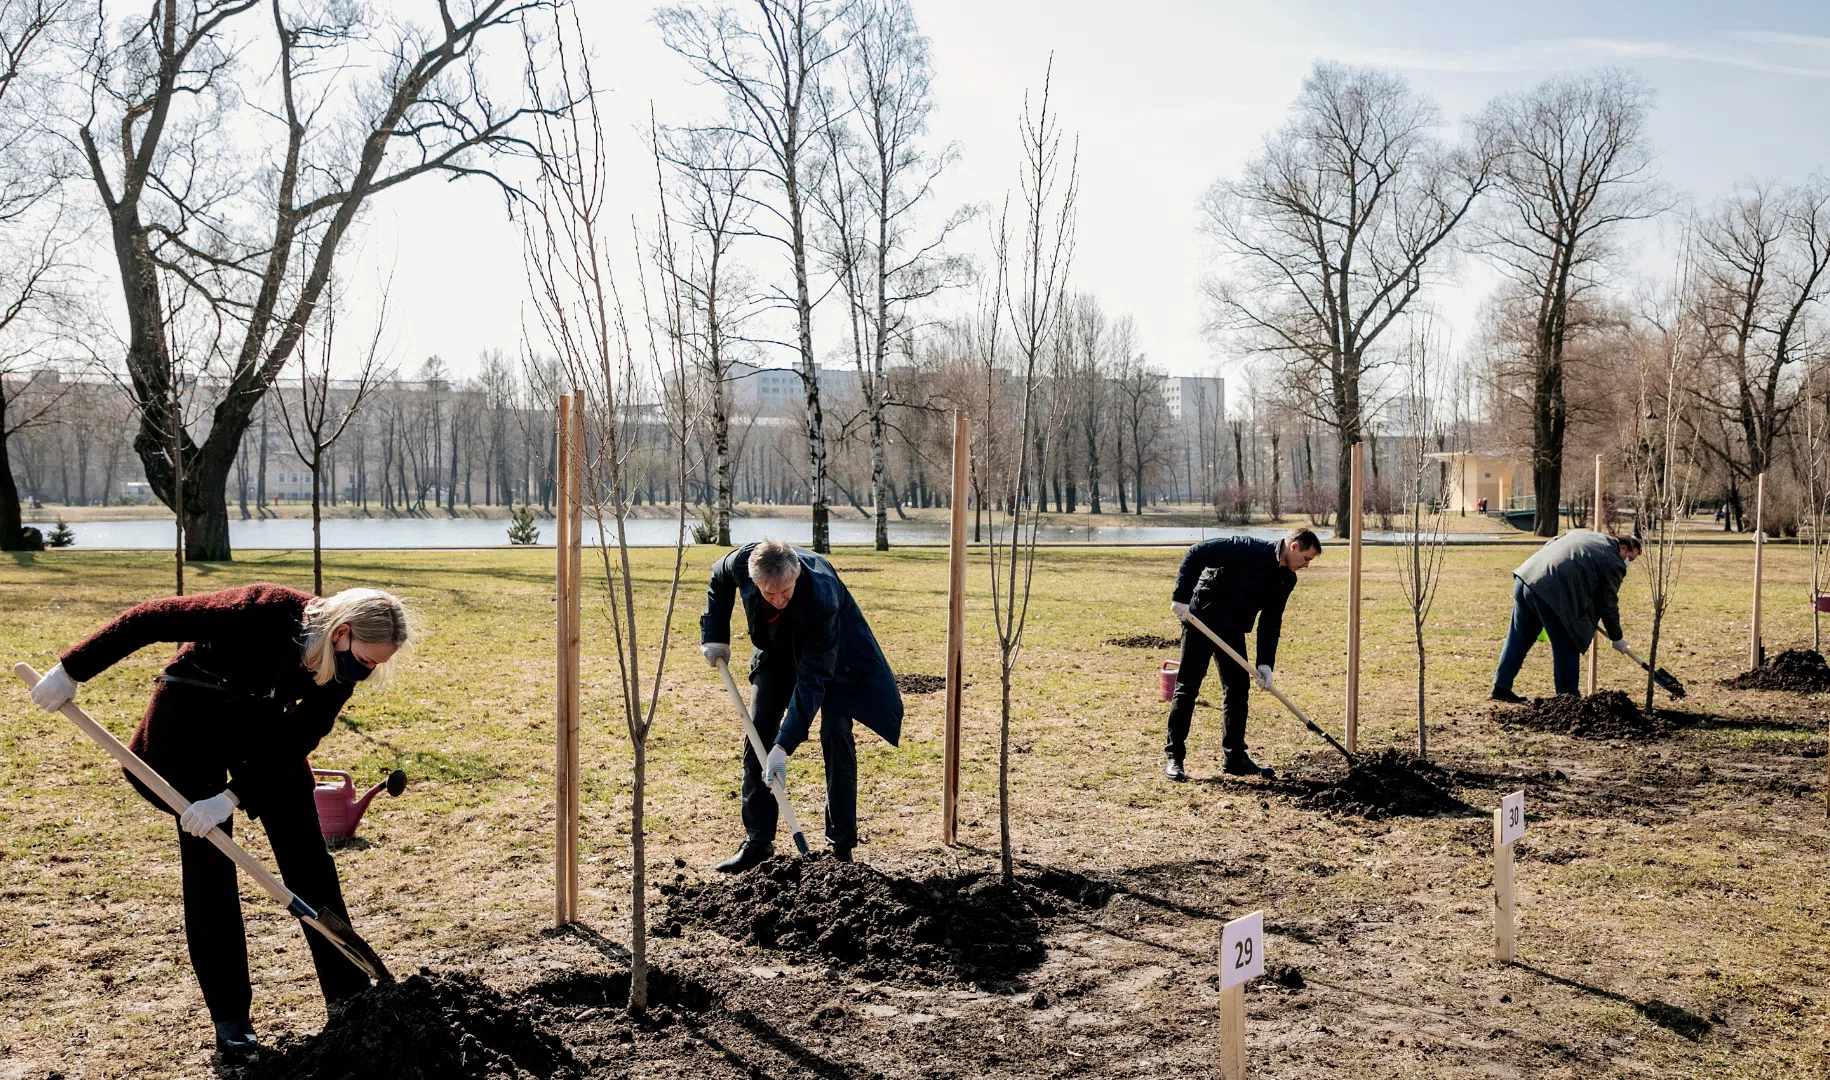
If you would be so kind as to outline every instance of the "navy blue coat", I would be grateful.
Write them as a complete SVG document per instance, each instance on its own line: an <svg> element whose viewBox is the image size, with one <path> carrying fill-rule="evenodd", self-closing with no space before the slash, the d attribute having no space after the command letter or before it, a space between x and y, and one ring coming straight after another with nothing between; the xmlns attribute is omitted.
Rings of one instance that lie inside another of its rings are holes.
<svg viewBox="0 0 1830 1080"><path fill-rule="evenodd" d="M779 618L787 620L781 630L770 631L761 620L773 610L751 579L747 564L755 543L736 549L715 563L710 574L706 608L700 619L702 643L729 644L733 599L741 595L752 645L751 682L766 664L788 662L794 666L795 686L775 743L791 753L808 737L814 714L823 710L827 717L855 719L893 745L898 745L904 706L893 674L858 606L826 557L794 547L802 568L791 599Z"/></svg>
<svg viewBox="0 0 1830 1080"><path fill-rule="evenodd" d="M1214 539L1193 545L1187 551L1179 569L1172 601L1189 604L1192 613L1218 634L1246 634L1257 621L1256 665L1274 667L1285 604L1296 583L1296 573L1280 563L1280 543L1239 536Z"/></svg>

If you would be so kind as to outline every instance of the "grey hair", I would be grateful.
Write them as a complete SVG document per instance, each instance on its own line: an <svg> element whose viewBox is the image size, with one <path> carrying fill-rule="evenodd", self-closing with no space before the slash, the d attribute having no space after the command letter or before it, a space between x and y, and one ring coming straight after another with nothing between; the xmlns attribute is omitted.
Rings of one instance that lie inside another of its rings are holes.
<svg viewBox="0 0 1830 1080"><path fill-rule="evenodd" d="M784 542L773 540L764 540L753 548L748 558L747 566L751 579L759 585L768 584L785 584L796 579L801 569L799 560L791 546Z"/></svg>

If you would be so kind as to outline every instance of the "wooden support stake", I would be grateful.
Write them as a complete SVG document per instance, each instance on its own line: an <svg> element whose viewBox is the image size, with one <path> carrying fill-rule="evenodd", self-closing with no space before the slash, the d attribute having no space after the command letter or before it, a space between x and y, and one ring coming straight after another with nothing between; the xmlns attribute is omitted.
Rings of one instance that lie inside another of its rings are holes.
<svg viewBox="0 0 1830 1080"><path fill-rule="evenodd" d="M1761 637L1763 559L1764 534L1763 530L1764 472L1757 477L1756 510L1754 544L1754 574L1749 666L1750 670L1760 667L1763 660L1763 649Z"/></svg>
<svg viewBox="0 0 1830 1080"><path fill-rule="evenodd" d="M1223 1080L1244 1080L1246 1072L1244 1040L1245 1028L1245 1017L1243 997L1245 984L1241 983L1221 991L1219 1004L1220 1018L1220 1053L1219 1072Z"/></svg>
<svg viewBox="0 0 1830 1080"><path fill-rule="evenodd" d="M969 423L964 409L956 409L954 420L953 468L950 543L945 720L943 772L942 843L951 846L957 842L959 773L961 744L961 711L963 691L963 641L964 595L967 557L966 520L968 481Z"/></svg>
<svg viewBox="0 0 1830 1080"><path fill-rule="evenodd" d="M1356 443L1351 450L1350 497L1345 524L1350 528L1348 639L1347 643L1345 744L1349 753L1357 753L1357 736L1359 705L1359 677L1361 634L1362 526L1364 443Z"/></svg>
<svg viewBox="0 0 1830 1080"><path fill-rule="evenodd" d="M570 631L570 531L572 520L569 507L572 396L563 394L558 398L556 422L557 456L555 477L556 575L555 808L555 924L562 927L569 922L569 862L570 760L568 731L571 708L571 690L569 654Z"/></svg>
<svg viewBox="0 0 1830 1080"><path fill-rule="evenodd" d="M1495 809L1494 814L1494 834L1495 856L1494 885L1497 949L1496 954L1500 964L1511 964L1514 959L1514 874L1513 845L1504 841L1503 809Z"/></svg>
<svg viewBox="0 0 1830 1080"><path fill-rule="evenodd" d="M1595 459L1594 517L1595 531L1605 532L1605 521L1602 510L1604 499L1602 455L1596 454ZM1588 674L1587 691L1590 696L1598 692L1599 651L1600 636L1596 635L1592 639L1588 654Z"/></svg>
<svg viewBox="0 0 1830 1080"><path fill-rule="evenodd" d="M580 728L581 716L582 562L583 495L586 451L582 397L574 392L571 420L571 475L568 506L572 521L567 535L570 543L568 578L570 608L567 619L569 638L567 645L568 668L567 773L569 781L567 819L567 922L575 922L578 917L578 852L581 780Z"/></svg>

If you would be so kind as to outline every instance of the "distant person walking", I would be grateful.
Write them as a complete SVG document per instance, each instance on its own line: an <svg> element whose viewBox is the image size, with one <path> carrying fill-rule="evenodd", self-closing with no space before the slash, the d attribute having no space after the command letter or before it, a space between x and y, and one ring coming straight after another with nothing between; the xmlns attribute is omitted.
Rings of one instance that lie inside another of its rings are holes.
<svg viewBox="0 0 1830 1080"><path fill-rule="evenodd" d="M1617 651L1629 652L1619 621L1618 593L1628 566L1641 552L1640 540L1630 535L1611 535L1587 529L1575 529L1547 543L1514 572L1513 607L1510 628L1493 681L1491 699L1516 704L1527 700L1514 692L1513 682L1541 631L1548 639L1552 650L1554 688L1557 694L1579 694L1580 656L1591 646L1598 621Z"/></svg>

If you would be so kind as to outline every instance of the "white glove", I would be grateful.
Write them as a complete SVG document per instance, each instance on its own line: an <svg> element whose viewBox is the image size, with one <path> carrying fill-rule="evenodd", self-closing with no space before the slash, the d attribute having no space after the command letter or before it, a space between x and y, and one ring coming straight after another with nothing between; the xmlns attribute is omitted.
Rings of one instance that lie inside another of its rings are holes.
<svg viewBox="0 0 1830 1080"><path fill-rule="evenodd" d="M1623 638L1612 642L1612 647L1618 652L1625 654L1631 654L1631 647L1627 641Z"/></svg>
<svg viewBox="0 0 1830 1080"><path fill-rule="evenodd" d="M700 650L710 666L716 668L719 660L729 661L731 654L729 644L713 643L703 643Z"/></svg>
<svg viewBox="0 0 1830 1080"><path fill-rule="evenodd" d="M1269 690L1272 686L1273 682L1273 669L1267 665L1260 665L1256 668L1258 685L1263 689Z"/></svg>
<svg viewBox="0 0 1830 1080"><path fill-rule="evenodd" d="M202 837L230 818L237 804L234 796L226 790L215 796L194 802L182 812L179 818L180 827L192 836Z"/></svg>
<svg viewBox="0 0 1830 1080"><path fill-rule="evenodd" d="M778 781L785 783L787 752L779 745L775 745L771 749L767 757L764 769L764 780L766 785L773 787Z"/></svg>
<svg viewBox="0 0 1830 1080"><path fill-rule="evenodd" d="M1171 607L1172 613L1179 621L1185 619L1189 612L1189 607L1186 603L1172 602Z"/></svg>
<svg viewBox="0 0 1830 1080"><path fill-rule="evenodd" d="M47 712L56 711L65 704L74 700L77 684L67 674L59 663L43 676L31 691L31 697L34 704Z"/></svg>

